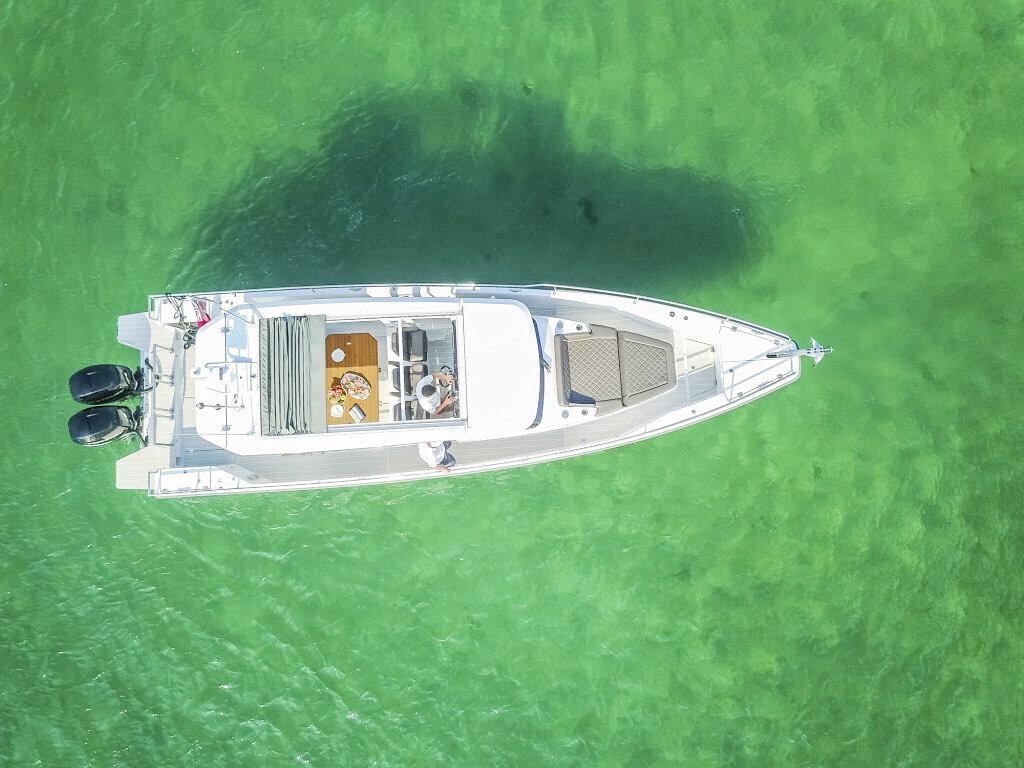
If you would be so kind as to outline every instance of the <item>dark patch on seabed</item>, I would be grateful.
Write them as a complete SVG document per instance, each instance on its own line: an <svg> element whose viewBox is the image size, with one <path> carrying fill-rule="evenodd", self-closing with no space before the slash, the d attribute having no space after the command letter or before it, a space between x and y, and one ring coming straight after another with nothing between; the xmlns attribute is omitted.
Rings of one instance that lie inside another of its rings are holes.
<svg viewBox="0 0 1024 768"><path fill-rule="evenodd" d="M491 94L477 82L459 84L448 92L392 98L376 96L342 106L330 122L317 153L292 162L256 158L244 180L207 210L190 253L171 275L173 290L203 290L307 284L417 282L550 282L661 295L664 283L690 285L736 268L757 251L758 241L749 204L739 192L692 169L634 169L607 155L581 153L573 150L560 105L514 87L508 94ZM429 140L446 145L428 150Z"/></svg>

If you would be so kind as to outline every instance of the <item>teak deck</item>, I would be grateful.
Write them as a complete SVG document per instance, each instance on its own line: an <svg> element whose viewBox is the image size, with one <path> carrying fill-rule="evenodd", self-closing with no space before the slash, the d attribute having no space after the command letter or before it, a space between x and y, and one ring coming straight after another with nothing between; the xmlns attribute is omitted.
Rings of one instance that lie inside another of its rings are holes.
<svg viewBox="0 0 1024 768"><path fill-rule="evenodd" d="M357 403L365 414L364 422L377 422L379 418L379 381L377 341L372 335L364 333L356 334L332 334L327 336L325 346L326 372L326 386L328 390L334 384L346 373L355 372L363 376L370 384L370 396L364 400L355 400L349 396L344 404L345 412L341 417L331 416L331 402L327 402L327 422L329 426L343 425L356 423L349 414L349 408ZM332 351L337 348L343 349L346 357L339 363L335 363L331 356Z"/></svg>

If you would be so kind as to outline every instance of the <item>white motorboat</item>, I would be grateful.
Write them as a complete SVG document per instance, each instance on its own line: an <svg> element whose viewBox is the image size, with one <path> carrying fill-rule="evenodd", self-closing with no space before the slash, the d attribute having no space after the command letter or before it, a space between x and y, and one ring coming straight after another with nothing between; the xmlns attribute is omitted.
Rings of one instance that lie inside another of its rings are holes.
<svg viewBox="0 0 1024 768"><path fill-rule="evenodd" d="M69 420L70 436L81 445L97 445L138 435L140 447L117 462L116 487L143 490L156 497L334 488L428 478L517 467L608 449L678 429L726 412L796 381L804 355L819 361L830 349L815 343L801 350L787 335L738 319L675 303L619 293L549 285L378 285L306 287L150 297L148 311L119 318L118 341L140 352L138 370L115 365L90 366L71 377L72 396L88 406ZM138 407L113 404L138 397Z"/></svg>

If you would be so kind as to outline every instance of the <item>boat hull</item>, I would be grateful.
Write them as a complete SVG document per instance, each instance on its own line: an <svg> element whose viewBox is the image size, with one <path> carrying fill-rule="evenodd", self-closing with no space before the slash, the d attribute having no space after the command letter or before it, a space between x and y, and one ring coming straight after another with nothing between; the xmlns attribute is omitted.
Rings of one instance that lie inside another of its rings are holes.
<svg viewBox="0 0 1024 768"><path fill-rule="evenodd" d="M169 311L164 297L151 296L149 312L121 317L119 340L138 351L164 382L143 394L143 431L148 444L118 462L117 486L138 489L160 498L353 487L513 469L603 451L666 434L708 420L793 383L800 375L800 359L776 353L797 348L788 335L730 317L677 303L618 293L557 286L395 285L389 286L323 286L202 295L201 299L216 318L219 307L267 306L284 301L354 302L363 299L497 301L520 301L536 319L542 359L548 372L543 382L537 423L516 433L474 440L472 429L459 433L451 450L457 462L449 474L437 471L422 463L415 442L347 448L339 440L337 449L251 455L237 453L197 433L194 420L195 396L188 372L194 363L194 351L186 347L193 318ZM605 413L603 406L560 402L557 377L548 363L556 360L558 335L605 326L630 334L660 339L673 349L676 385L638 404Z"/></svg>

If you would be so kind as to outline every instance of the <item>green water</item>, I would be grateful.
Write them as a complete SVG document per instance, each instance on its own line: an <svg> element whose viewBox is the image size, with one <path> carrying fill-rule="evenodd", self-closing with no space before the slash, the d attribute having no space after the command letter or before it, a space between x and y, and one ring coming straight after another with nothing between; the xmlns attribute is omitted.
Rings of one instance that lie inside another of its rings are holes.
<svg viewBox="0 0 1024 768"><path fill-rule="evenodd" d="M1024 10L1019 1L860 3L477 2L108 3L8 2L0 11L0 355L3 499L0 503L0 764L71 766L1000 766L1024 764L1024 431L1022 427L1024 244ZM113 489L113 464L125 447L85 450L68 444L66 375L92 361L135 362L115 341L116 316L143 309L148 292L390 280L557 282L644 293L715 309L837 346L839 352L788 390L695 428L606 454L512 472L363 490L160 502Z"/></svg>

